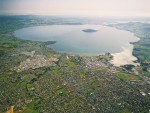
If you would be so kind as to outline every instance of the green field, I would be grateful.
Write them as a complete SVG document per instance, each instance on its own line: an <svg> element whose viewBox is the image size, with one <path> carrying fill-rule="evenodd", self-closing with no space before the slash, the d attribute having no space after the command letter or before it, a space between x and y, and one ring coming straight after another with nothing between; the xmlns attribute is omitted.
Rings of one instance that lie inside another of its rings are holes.
<svg viewBox="0 0 150 113"><path fill-rule="evenodd" d="M94 87L95 90L103 87L101 86L96 86L98 87Z"/></svg>
<svg viewBox="0 0 150 113"><path fill-rule="evenodd" d="M138 113L149 113L149 110L144 110L140 112Z"/></svg>
<svg viewBox="0 0 150 113"><path fill-rule="evenodd" d="M0 56L4 55L5 51L7 51L11 50L19 45L16 44L18 43L11 40L5 38L1 38L0 41Z"/></svg>
<svg viewBox="0 0 150 113"><path fill-rule="evenodd" d="M27 82L25 81L24 80L21 84L21 86L26 86Z"/></svg>
<svg viewBox="0 0 150 113"><path fill-rule="evenodd" d="M116 113L129 113L131 112L127 109L123 110L122 110Z"/></svg>
<svg viewBox="0 0 150 113"><path fill-rule="evenodd" d="M53 82L53 79L50 79L50 82Z"/></svg>
<svg viewBox="0 0 150 113"><path fill-rule="evenodd" d="M58 66L50 68L58 75L63 75L65 73L63 72L57 71L61 68Z"/></svg>
<svg viewBox="0 0 150 113"><path fill-rule="evenodd" d="M5 74L0 75L0 80L6 79L7 78L13 75L15 72L8 72Z"/></svg>
<svg viewBox="0 0 150 113"><path fill-rule="evenodd" d="M51 57L55 54L49 54L49 57Z"/></svg>
<svg viewBox="0 0 150 113"><path fill-rule="evenodd" d="M21 113L39 113L43 112L43 108L41 107L42 103L40 103L40 99L36 100L35 100L31 102L27 105L27 108ZM36 109L37 108L39 109Z"/></svg>
<svg viewBox="0 0 150 113"><path fill-rule="evenodd" d="M76 65L72 62L68 61L67 63L69 64L67 65L71 67L74 66Z"/></svg>
<svg viewBox="0 0 150 113"><path fill-rule="evenodd" d="M30 84L27 84L27 89L29 90L33 87L37 85L34 83Z"/></svg>
<svg viewBox="0 0 150 113"><path fill-rule="evenodd" d="M87 91L91 92L98 89L102 88L102 86L97 86L93 88L88 88Z"/></svg>
<svg viewBox="0 0 150 113"><path fill-rule="evenodd" d="M114 75L120 79L124 80L128 80L126 81L131 80L138 80L139 78L133 75L119 72L120 73L114 73Z"/></svg>
<svg viewBox="0 0 150 113"><path fill-rule="evenodd" d="M60 69L60 67L58 66L50 68L53 70Z"/></svg>
<svg viewBox="0 0 150 113"><path fill-rule="evenodd" d="M150 74L150 72L143 71L139 71L140 76L149 76Z"/></svg>
<svg viewBox="0 0 150 113"><path fill-rule="evenodd" d="M7 50L8 48L12 48L18 45L17 44L17 43L11 40L9 40L5 38L1 38L0 41L0 49Z"/></svg>
<svg viewBox="0 0 150 113"><path fill-rule="evenodd" d="M30 76L30 75L26 75L22 77L29 78Z"/></svg>
<svg viewBox="0 0 150 113"><path fill-rule="evenodd" d="M57 92L62 95L63 94L67 94L67 93L63 87L60 87L56 88Z"/></svg>
<svg viewBox="0 0 150 113"><path fill-rule="evenodd" d="M83 77L85 76L85 74L81 74L78 76Z"/></svg>
<svg viewBox="0 0 150 113"><path fill-rule="evenodd" d="M137 56L139 60L140 59L142 61L146 60L150 60L150 47L143 46L139 45L134 45L134 49L133 54Z"/></svg>
<svg viewBox="0 0 150 113"><path fill-rule="evenodd" d="M86 89L90 92L94 91L94 89L92 88L88 88L90 89Z"/></svg>
<svg viewBox="0 0 150 113"><path fill-rule="evenodd" d="M58 75L63 75L63 72L61 72L57 70L52 70Z"/></svg>

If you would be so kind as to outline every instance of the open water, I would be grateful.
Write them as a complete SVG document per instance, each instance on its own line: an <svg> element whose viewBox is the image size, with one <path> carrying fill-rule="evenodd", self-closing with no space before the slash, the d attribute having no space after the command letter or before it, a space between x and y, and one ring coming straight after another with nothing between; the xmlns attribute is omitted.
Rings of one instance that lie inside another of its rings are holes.
<svg viewBox="0 0 150 113"><path fill-rule="evenodd" d="M135 34L128 31L121 30L111 27L99 25L53 25L49 26L43 26L29 27L17 30L14 33L15 36L22 39L36 41L58 41L54 44L49 45L52 49L58 52L68 53L82 55L97 55L102 54L107 52L114 53L119 53L123 51L122 47L126 44L130 42L134 42L140 39L133 35ZM99 30L96 32L85 32L81 31L84 29L92 29Z"/></svg>

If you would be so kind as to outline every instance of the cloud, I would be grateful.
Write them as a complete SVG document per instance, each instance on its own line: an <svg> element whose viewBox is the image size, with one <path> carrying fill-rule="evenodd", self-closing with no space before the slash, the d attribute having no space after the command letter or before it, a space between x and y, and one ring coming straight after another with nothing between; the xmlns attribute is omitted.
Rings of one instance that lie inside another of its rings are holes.
<svg viewBox="0 0 150 113"><path fill-rule="evenodd" d="M149 3L150 5L150 0L0 0L0 11L3 12L26 12L30 12L48 14L55 14L60 15L58 14L71 15L94 15L105 16L103 15L115 16L130 15L128 16L135 15L146 15L150 14L150 10Z"/></svg>

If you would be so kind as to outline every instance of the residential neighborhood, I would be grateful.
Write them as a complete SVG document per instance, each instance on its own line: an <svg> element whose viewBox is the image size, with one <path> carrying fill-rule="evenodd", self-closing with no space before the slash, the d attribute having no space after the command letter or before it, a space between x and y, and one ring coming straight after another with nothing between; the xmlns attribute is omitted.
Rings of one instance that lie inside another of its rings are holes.
<svg viewBox="0 0 150 113"><path fill-rule="evenodd" d="M115 24L108 24L109 27L113 27L116 29L129 31L135 36L139 37L141 39L136 42L130 42L133 48L130 54L137 58L134 62L141 65L136 65L128 64L117 66L110 62L114 59L113 53L107 52L103 54L98 54L90 56L83 54L82 55L53 50L50 46L53 44L57 43L57 40L39 41L26 40L16 37L13 33L17 30L35 26L55 26L56 25L61 26L70 25L95 24L95 25L105 23L101 19L97 21L83 18L68 18L51 16L53 17L45 16L44 17L33 15L20 15L16 16L0 16L0 82L0 113L149 113L150 107L150 39L149 31L150 27L150 23L134 22ZM101 30L96 31L98 32L85 32L85 36L100 32ZM100 50L104 48L96 48ZM92 41L92 39L85 38ZM49 39L49 36L45 38ZM62 42L58 42L59 45ZM68 39L71 40L70 36ZM59 30L63 33L63 31Z"/></svg>

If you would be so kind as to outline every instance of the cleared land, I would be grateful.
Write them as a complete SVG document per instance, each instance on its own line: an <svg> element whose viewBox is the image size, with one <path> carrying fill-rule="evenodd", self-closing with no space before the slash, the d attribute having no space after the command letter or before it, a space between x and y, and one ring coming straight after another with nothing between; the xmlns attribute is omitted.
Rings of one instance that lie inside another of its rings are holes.
<svg viewBox="0 0 150 113"><path fill-rule="evenodd" d="M72 62L68 61L68 66L71 66L69 67L74 66L76 65Z"/></svg>
<svg viewBox="0 0 150 113"><path fill-rule="evenodd" d="M114 75L120 79L127 80L127 81L130 80L138 80L139 78L133 75L124 73L114 73Z"/></svg>

